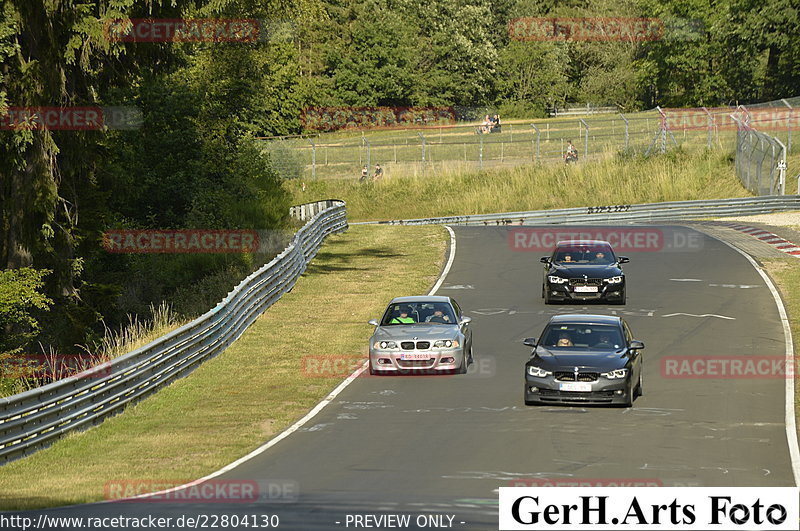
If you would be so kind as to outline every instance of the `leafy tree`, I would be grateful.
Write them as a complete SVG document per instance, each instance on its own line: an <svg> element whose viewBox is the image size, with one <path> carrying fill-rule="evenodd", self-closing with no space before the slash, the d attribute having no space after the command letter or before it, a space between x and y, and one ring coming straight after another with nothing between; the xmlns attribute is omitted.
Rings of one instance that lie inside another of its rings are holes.
<svg viewBox="0 0 800 531"><path fill-rule="evenodd" d="M47 270L38 270L30 268L22 268L13 270L0 270L0 332L0 356L13 354L22 351L36 335L41 327L33 314L37 311L45 311L52 305L53 301L40 292L43 285L43 277L51 272Z"/></svg>

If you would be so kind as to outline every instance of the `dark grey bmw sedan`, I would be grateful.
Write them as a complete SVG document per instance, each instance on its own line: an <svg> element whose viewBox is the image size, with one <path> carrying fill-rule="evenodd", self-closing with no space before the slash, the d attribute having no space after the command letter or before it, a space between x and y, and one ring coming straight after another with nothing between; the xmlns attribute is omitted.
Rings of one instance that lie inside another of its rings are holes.
<svg viewBox="0 0 800 531"><path fill-rule="evenodd" d="M525 366L525 383L524 398L527 405L547 403L590 403L632 406L635 397L643 394L642 374L643 370L642 350L645 344L633 338L627 323L622 318L615 316L577 314L552 316L539 338L527 338L522 343L535 348Z"/></svg>

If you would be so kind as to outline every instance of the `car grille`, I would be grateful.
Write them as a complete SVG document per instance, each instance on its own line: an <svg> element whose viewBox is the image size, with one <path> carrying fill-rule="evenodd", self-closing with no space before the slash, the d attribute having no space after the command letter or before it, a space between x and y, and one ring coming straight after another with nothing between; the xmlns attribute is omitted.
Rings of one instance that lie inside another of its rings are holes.
<svg viewBox="0 0 800 531"><path fill-rule="evenodd" d="M426 360L397 360L398 365L403 368L407 368L422 367L426 368L432 366L436 359L428 359Z"/></svg>
<svg viewBox="0 0 800 531"><path fill-rule="evenodd" d="M403 350L414 350L415 348L418 350L426 350L430 348L430 341L417 341L416 343L413 341L404 341L400 343Z"/></svg>
<svg viewBox="0 0 800 531"><path fill-rule="evenodd" d="M579 372L576 379L575 372L559 371L555 373L555 380L565 382L593 382L598 380L599 376L598 372Z"/></svg>
<svg viewBox="0 0 800 531"><path fill-rule="evenodd" d="M570 286L602 286L602 279L596 278L583 279L581 278L570 278L569 281Z"/></svg>

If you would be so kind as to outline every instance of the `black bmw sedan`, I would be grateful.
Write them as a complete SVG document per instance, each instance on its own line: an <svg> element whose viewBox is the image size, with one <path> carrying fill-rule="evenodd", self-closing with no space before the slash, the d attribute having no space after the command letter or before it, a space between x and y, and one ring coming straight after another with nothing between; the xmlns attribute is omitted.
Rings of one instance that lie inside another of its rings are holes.
<svg viewBox="0 0 800 531"><path fill-rule="evenodd" d="M608 242L599 240L571 240L558 242L551 256L542 257L540 261L544 264L544 274L542 286L542 296L546 304L569 301L604 301L617 304L626 304L626 289L624 273L621 268L621 264L629 262L627 257L617 257Z"/></svg>
<svg viewBox="0 0 800 531"><path fill-rule="evenodd" d="M643 343L634 339L627 324L622 318L615 316L577 314L552 316L539 338L526 338L523 343L534 348L525 367L525 384L524 397L526 405L549 403L593 403L632 406L634 398L642 395Z"/></svg>

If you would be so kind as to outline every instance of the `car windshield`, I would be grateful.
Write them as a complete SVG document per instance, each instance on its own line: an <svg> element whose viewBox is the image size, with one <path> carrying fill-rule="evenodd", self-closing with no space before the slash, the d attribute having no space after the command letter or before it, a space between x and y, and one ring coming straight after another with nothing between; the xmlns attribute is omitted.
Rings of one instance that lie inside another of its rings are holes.
<svg viewBox="0 0 800 531"><path fill-rule="evenodd" d="M545 347L558 349L562 348L592 350L615 350L624 347L619 328L609 325L559 323L548 326L543 333L539 344Z"/></svg>
<svg viewBox="0 0 800 531"><path fill-rule="evenodd" d="M399 325L428 324L448 325L456 322L453 310L450 304L446 303L430 302L404 302L398 303L390 304L382 319L381 326Z"/></svg>
<svg viewBox="0 0 800 531"><path fill-rule="evenodd" d="M610 246L602 245L571 245L567 247L560 247L554 252L552 262L560 264L595 264L608 265L615 262L615 256Z"/></svg>

